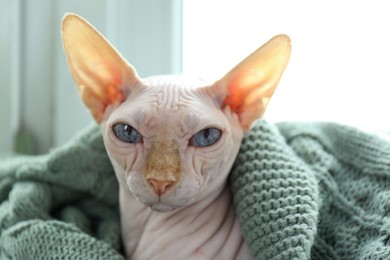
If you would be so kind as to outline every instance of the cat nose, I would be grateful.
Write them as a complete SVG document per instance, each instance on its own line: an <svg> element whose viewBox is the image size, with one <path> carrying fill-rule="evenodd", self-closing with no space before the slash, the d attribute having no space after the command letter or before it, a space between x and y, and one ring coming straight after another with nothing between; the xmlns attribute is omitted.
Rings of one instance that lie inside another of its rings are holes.
<svg viewBox="0 0 390 260"><path fill-rule="evenodd" d="M162 180L148 179L148 182L153 186L155 193L159 196L163 195L167 189L175 183L174 181L166 180L160 181Z"/></svg>

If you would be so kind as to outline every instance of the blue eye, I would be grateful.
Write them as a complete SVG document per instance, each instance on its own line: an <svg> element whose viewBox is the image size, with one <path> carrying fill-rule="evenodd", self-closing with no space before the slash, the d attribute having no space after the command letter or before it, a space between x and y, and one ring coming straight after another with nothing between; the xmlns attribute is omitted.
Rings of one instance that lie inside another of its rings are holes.
<svg viewBox="0 0 390 260"><path fill-rule="evenodd" d="M124 142L131 143L142 143L142 135L134 128L129 125L121 123L120 123L113 125L113 131L116 137L119 139Z"/></svg>
<svg viewBox="0 0 390 260"><path fill-rule="evenodd" d="M222 131L216 128L207 128L200 131L193 136L192 137L189 142L189 145L197 147L204 147L212 145L216 143L220 138L222 134Z"/></svg>

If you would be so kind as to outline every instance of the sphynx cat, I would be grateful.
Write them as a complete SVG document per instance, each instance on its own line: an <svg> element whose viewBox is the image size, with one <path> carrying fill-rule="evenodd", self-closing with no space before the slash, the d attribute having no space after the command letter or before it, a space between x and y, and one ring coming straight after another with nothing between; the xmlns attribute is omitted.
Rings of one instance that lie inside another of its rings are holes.
<svg viewBox="0 0 390 260"><path fill-rule="evenodd" d="M181 76L157 76L141 79L133 68L98 31L82 18L72 13L64 17L62 28L63 43L70 69L82 99L101 128L105 146L119 184L119 197L123 243L126 256L132 259L252 259L251 253L242 236L232 200L232 195L227 184L228 175L239 149L242 138L254 121L262 116L288 62L290 54L290 38L285 35L276 36L245 59L219 80L211 84L202 81Z"/></svg>

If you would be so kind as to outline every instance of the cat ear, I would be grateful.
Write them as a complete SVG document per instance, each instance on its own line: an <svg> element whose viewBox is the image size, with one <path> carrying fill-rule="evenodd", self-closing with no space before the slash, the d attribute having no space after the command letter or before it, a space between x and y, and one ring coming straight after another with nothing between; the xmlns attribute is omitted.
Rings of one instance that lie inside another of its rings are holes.
<svg viewBox="0 0 390 260"><path fill-rule="evenodd" d="M130 85L139 79L134 69L120 55L103 36L86 21L82 18L74 14L69 14L64 17L62 24L62 38L65 51L72 75L77 85L79 93L84 103L90 110L95 120L100 123L108 106L123 102L128 91L124 85Z"/></svg>
<svg viewBox="0 0 390 260"><path fill-rule="evenodd" d="M265 111L268 103L276 88L283 72L288 64L291 47L290 38L285 35L280 35L273 38L262 46L241 62L229 72L221 79L216 82L209 90L218 100L222 107L230 106L231 111L236 113L239 117L241 125L246 132L249 129L254 120L261 117Z"/></svg>

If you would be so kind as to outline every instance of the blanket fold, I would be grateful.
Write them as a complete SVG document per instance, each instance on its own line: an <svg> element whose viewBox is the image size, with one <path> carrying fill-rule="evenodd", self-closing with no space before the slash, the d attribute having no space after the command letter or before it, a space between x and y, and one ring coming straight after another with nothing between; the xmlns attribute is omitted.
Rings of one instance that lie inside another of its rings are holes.
<svg viewBox="0 0 390 260"><path fill-rule="evenodd" d="M231 172L229 184L233 192L236 211L240 221L243 235L256 259L390 259L390 143L374 135L368 134L353 128L331 123L282 123L273 125L259 119L245 138ZM106 154L98 127L92 127L85 130L63 147L58 148L43 156L11 158L0 162L0 259L122 259L118 203L118 187L112 167Z"/></svg>
<svg viewBox="0 0 390 260"><path fill-rule="evenodd" d="M118 187L112 167L106 153L98 127L92 127L83 132L66 145L42 156L13 158L3 162L0 165L0 259L124 259L119 253L121 244L118 208Z"/></svg>

